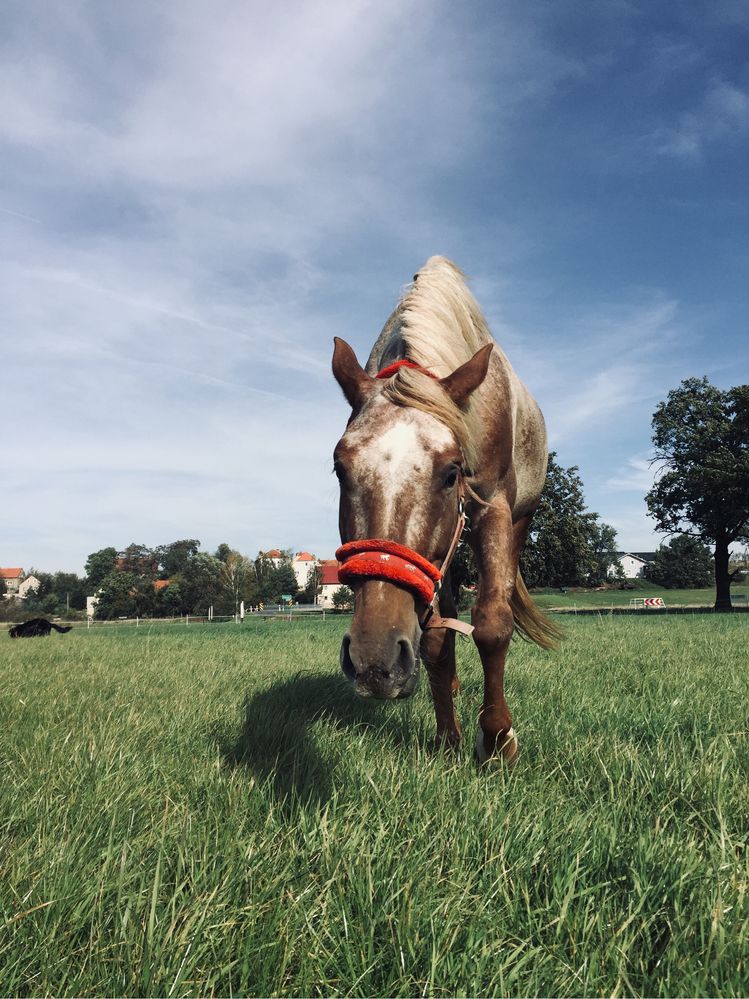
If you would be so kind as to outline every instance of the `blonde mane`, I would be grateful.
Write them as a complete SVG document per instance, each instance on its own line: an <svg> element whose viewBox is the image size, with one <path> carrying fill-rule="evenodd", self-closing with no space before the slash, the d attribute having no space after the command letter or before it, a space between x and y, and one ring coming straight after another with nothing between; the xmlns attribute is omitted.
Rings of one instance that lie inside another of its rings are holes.
<svg viewBox="0 0 749 999"><path fill-rule="evenodd" d="M406 356L440 378L445 377L469 359L492 338L478 304L466 285L465 277L458 267L444 257L436 256L429 259L408 288L391 318L392 328L396 326L406 346ZM382 392L386 399L398 405L420 409L446 425L456 438L469 468L476 468L483 432L480 399L472 399L463 410L455 405L437 381L416 370L403 367L386 382Z"/></svg>

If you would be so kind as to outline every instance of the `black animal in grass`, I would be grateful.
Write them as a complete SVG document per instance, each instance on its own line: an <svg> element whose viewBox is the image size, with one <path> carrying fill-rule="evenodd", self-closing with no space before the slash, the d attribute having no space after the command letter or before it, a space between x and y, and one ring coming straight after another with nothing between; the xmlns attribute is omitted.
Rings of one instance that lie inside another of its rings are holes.
<svg viewBox="0 0 749 999"><path fill-rule="evenodd" d="M9 634L11 638L34 637L48 637L52 629L62 633L70 632L72 626L61 626L42 618L36 618L10 627Z"/></svg>

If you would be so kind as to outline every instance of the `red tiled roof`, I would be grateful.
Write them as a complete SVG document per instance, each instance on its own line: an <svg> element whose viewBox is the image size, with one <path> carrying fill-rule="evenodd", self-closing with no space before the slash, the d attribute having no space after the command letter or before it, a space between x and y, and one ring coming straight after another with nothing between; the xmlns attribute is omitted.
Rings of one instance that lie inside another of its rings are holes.
<svg viewBox="0 0 749 999"><path fill-rule="evenodd" d="M22 568L2 568L0 571L0 578L7 579L15 579L20 577L24 574Z"/></svg>
<svg viewBox="0 0 749 999"><path fill-rule="evenodd" d="M297 553L295 557L297 561L315 561L315 557L307 551L303 552Z"/></svg>
<svg viewBox="0 0 749 999"><path fill-rule="evenodd" d="M271 559L283 558L281 551L277 550L278 549L274 549L263 553L265 557Z"/></svg>
<svg viewBox="0 0 749 999"><path fill-rule="evenodd" d="M339 563L335 560L326 560L321 565L320 585L339 585L338 575Z"/></svg>
<svg viewBox="0 0 749 999"><path fill-rule="evenodd" d="M171 580L168 579L164 580L155 580L153 584L154 589L157 593L166 588L171 584Z"/></svg>

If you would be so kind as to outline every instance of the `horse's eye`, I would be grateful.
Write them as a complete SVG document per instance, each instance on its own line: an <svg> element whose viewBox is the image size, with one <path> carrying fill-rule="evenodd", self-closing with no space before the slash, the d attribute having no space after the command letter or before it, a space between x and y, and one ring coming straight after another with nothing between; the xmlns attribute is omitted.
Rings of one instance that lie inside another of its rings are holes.
<svg viewBox="0 0 749 999"><path fill-rule="evenodd" d="M457 480L458 474L457 469L453 469L447 476L445 480L445 488L452 488L455 484Z"/></svg>

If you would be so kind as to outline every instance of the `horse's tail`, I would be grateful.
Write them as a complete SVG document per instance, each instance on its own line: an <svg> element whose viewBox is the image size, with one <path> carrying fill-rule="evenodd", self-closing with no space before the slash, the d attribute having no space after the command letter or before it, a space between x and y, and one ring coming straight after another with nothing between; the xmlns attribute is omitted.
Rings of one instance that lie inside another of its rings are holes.
<svg viewBox="0 0 749 999"><path fill-rule="evenodd" d="M533 601L525 585L519 570L516 577L516 586L510 602L516 629L528 640L546 649L555 649L564 636L563 630L540 611Z"/></svg>
<svg viewBox="0 0 749 999"><path fill-rule="evenodd" d="M72 630L72 626L59 626L53 622L49 622L50 626L60 633L66 633Z"/></svg>

